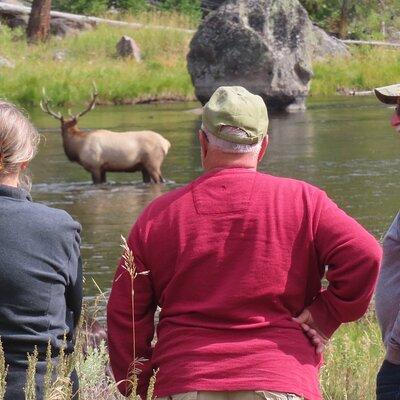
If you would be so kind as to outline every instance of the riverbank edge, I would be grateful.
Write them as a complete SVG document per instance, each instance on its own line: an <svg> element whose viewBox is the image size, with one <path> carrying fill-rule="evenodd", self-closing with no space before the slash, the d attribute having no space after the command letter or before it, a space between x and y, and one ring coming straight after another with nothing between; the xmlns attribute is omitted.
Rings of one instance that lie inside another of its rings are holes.
<svg viewBox="0 0 400 400"><path fill-rule="evenodd" d="M153 96L145 97L147 96L142 96L135 98L129 98L113 101L106 101L100 100L95 103L100 106L108 106L133 105L156 104L178 103L195 102L199 100L194 96L183 96L179 95L175 96L167 96L161 95L159 96Z"/></svg>
<svg viewBox="0 0 400 400"><path fill-rule="evenodd" d="M150 97L143 96L136 98L129 98L116 101L104 101L100 100L96 102L96 105L105 107L122 106L134 105L159 104L169 104L180 103L199 102L199 109L201 108L201 104L198 99L194 96L165 96L161 95L159 96L148 96ZM360 97L374 97L374 91L368 91L365 93L362 91L358 92L353 89L344 88L336 93L330 96L339 98ZM326 97L325 95L309 95L306 99L317 99L321 98L322 99Z"/></svg>

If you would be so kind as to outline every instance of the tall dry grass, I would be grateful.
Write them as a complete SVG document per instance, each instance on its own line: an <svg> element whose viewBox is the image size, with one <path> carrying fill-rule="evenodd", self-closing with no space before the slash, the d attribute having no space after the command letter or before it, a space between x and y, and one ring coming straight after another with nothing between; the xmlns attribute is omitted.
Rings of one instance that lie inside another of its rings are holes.
<svg viewBox="0 0 400 400"><path fill-rule="evenodd" d="M376 320L372 312L358 322L343 325L331 340L325 353L325 363L321 373L321 384L325 400L375 400L376 376L384 357L384 352L379 328Z"/></svg>
<svg viewBox="0 0 400 400"><path fill-rule="evenodd" d="M8 371L8 366L6 365L6 361L2 343L0 338L0 399L3 399L5 396L6 387L7 387L6 379Z"/></svg>

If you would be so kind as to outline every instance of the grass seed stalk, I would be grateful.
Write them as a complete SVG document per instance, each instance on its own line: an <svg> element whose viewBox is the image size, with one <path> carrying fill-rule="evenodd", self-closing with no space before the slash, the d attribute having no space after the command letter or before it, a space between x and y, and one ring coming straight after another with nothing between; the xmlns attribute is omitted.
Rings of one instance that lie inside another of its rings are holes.
<svg viewBox="0 0 400 400"><path fill-rule="evenodd" d="M0 337L0 399L4 399L5 395L7 384L6 380L8 372L8 364L7 366L2 342Z"/></svg>
<svg viewBox="0 0 400 400"><path fill-rule="evenodd" d="M129 375L128 379L131 385L131 393L129 398L132 400L136 400L136 395L138 383L138 374L141 372L139 367L143 360L136 356L136 345L135 322L135 299L134 282L136 278L140 275L148 275L149 271L138 272L136 266L135 259L134 255L127 242L125 238L121 235L122 242L121 246L123 249L122 261L123 260L122 268L129 274L131 286L131 305L132 327L132 353L133 355L132 362L129 369ZM120 277L116 278L119 279Z"/></svg>

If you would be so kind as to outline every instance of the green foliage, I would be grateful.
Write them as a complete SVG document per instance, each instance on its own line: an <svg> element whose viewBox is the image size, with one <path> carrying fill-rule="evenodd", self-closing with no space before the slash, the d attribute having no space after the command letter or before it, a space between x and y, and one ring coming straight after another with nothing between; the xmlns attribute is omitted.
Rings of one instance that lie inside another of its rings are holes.
<svg viewBox="0 0 400 400"><path fill-rule="evenodd" d="M321 378L322 387L325 400L364 399L375 399L375 386L376 376L383 359L383 349L380 332L374 316L370 315L359 322L344 325L335 334L325 353L325 364L322 369Z"/></svg>
<svg viewBox="0 0 400 400"><path fill-rule="evenodd" d="M87 352L86 356L79 359L76 365L79 378L80 386L85 392L93 392L97 390L99 382L110 384L110 379L104 373L107 367L109 361L107 348L104 341L101 341L100 346L97 348L90 347Z"/></svg>
<svg viewBox="0 0 400 400"><path fill-rule="evenodd" d="M201 14L200 0L160 0L160 6L161 10L177 11L188 15L192 15L194 17L200 18Z"/></svg>
<svg viewBox="0 0 400 400"><path fill-rule="evenodd" d="M395 30L400 30L400 0L363 0L359 1L355 0L299 0L307 10L312 20L323 28L335 34L339 35L342 28L346 37L357 39L367 39L371 38L380 39L385 39L383 31L387 28Z"/></svg>
<svg viewBox="0 0 400 400"><path fill-rule="evenodd" d="M136 13L144 11L149 9L148 1L144 0L109 0L108 5L109 8L113 7L112 8L123 11L127 11L135 14Z"/></svg>
<svg viewBox="0 0 400 400"><path fill-rule="evenodd" d="M151 5L147 0L53 0L53 9L63 11L81 14L94 15L104 14L108 10L112 9L123 12L135 14L152 9L155 11L176 11L192 17L199 19L201 15L200 0L161 0Z"/></svg>
<svg viewBox="0 0 400 400"><path fill-rule="evenodd" d="M53 0L52 7L53 5L53 9L68 12L79 14L94 15L98 15L103 13L107 11L108 5L107 0Z"/></svg>

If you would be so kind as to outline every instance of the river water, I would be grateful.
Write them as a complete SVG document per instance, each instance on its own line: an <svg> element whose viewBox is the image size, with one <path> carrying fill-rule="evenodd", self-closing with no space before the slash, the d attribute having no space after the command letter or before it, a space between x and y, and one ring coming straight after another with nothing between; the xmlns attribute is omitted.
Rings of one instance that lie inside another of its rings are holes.
<svg viewBox="0 0 400 400"><path fill-rule="evenodd" d="M160 133L170 141L172 146L163 166L163 173L169 182L164 185L144 185L141 181L141 174L108 174L108 184L97 186L91 184L90 175L77 164L70 163L63 152L59 123L36 109L31 112L32 119L43 135L40 152L32 164L34 185L32 191L34 199L54 207L64 208L83 225L82 255L84 260L86 283L86 295L90 297L98 294L98 288L105 291L109 289L118 259L121 254L120 235L126 236L137 216L150 201L163 193L185 184L201 174L199 147L195 133L200 123L200 115L190 111L200 106L196 103L103 107L99 107L81 119L81 129L107 129L120 131L150 129ZM305 180L322 188L345 210L380 239L399 208L400 185L398 179L400 168L400 139L389 125L389 119L393 110L381 105L373 98L336 98L310 99L307 112L287 115L275 115L271 117L270 132L270 143L267 154L260 166L260 170L273 174Z"/></svg>

